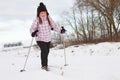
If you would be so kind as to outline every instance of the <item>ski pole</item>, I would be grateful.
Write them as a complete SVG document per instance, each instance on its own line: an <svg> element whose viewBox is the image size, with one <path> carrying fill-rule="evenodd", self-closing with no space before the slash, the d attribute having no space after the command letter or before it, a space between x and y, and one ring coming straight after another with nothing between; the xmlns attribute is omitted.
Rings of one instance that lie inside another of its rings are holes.
<svg viewBox="0 0 120 80"><path fill-rule="evenodd" d="M64 61L65 61L65 63L64 66L68 66L68 64L66 63L66 50L65 50L65 42L64 42L64 37L62 41L63 47L64 48ZM62 35L62 34L61 34ZM62 36L61 37L62 37Z"/></svg>
<svg viewBox="0 0 120 80"><path fill-rule="evenodd" d="M19 71L21 72L25 71L25 69L28 59L30 52L32 45L34 38L32 38L29 50L28 49L28 54L25 61L23 69Z"/></svg>
<svg viewBox="0 0 120 80"><path fill-rule="evenodd" d="M64 58L65 62L64 66L67 66L66 61L66 55L65 46L65 42L63 41L64 53Z"/></svg>

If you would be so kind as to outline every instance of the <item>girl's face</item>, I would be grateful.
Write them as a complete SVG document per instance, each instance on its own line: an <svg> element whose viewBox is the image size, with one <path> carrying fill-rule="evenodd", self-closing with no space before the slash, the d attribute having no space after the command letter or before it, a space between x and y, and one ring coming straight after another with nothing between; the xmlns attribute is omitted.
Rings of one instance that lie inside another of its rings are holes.
<svg viewBox="0 0 120 80"><path fill-rule="evenodd" d="M41 17L47 17L47 12L46 11L42 11L41 13L40 11L39 17L43 18Z"/></svg>

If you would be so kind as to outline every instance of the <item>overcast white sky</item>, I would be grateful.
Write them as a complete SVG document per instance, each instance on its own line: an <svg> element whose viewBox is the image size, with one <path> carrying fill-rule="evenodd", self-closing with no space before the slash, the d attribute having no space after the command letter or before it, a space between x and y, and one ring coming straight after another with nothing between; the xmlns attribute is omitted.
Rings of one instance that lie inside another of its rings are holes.
<svg viewBox="0 0 120 80"><path fill-rule="evenodd" d="M72 6L73 2L73 0L4 0L0 1L0 16L1 20L10 19L30 19L34 17L36 13L36 9L40 2L44 2L47 7L50 14L53 15L59 15L62 11L67 10L71 7L69 6Z"/></svg>
<svg viewBox="0 0 120 80"><path fill-rule="evenodd" d="M36 14L36 9L40 2L43 2L46 6L52 18L56 21L58 21L62 12L65 11L69 10L72 6L74 2L74 0L3 0L1 1L0 2L0 40L1 38L0 42L1 42L5 41L3 42L10 41L19 40L19 41L24 39L28 39L29 36L30 38L29 29L31 24L33 20L34 18L35 20Z"/></svg>

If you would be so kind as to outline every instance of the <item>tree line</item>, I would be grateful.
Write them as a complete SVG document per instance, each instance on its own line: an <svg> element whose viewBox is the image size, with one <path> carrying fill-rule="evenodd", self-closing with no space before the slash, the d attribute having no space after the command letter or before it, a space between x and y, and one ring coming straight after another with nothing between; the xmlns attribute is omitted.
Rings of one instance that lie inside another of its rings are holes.
<svg viewBox="0 0 120 80"><path fill-rule="evenodd" d="M74 5L70 11L65 11L64 14L63 18L64 17L67 23L67 26L70 26L72 28L73 32L71 35L73 35L77 38L76 39L75 41L80 42L86 42L84 43L90 42L94 42L111 41L120 41L120 0L75 0L75 1Z"/></svg>

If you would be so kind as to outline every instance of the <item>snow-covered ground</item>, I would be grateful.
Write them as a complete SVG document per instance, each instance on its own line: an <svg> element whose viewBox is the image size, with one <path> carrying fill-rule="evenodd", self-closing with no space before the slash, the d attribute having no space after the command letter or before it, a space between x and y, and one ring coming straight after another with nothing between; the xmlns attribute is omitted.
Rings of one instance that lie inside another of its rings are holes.
<svg viewBox="0 0 120 80"><path fill-rule="evenodd" d="M40 59L40 51L36 49L32 48L26 67L26 71L24 72L20 72L20 71L23 67L26 57L28 50L28 48L21 48L5 51L0 50L0 80L120 80L120 43L115 43L103 42L105 43L93 44L89 44L77 45L66 48L66 54L67 62L68 66L64 66L64 50L62 49L58 49L52 48L49 55L49 65L50 71L48 72L41 70Z"/></svg>

